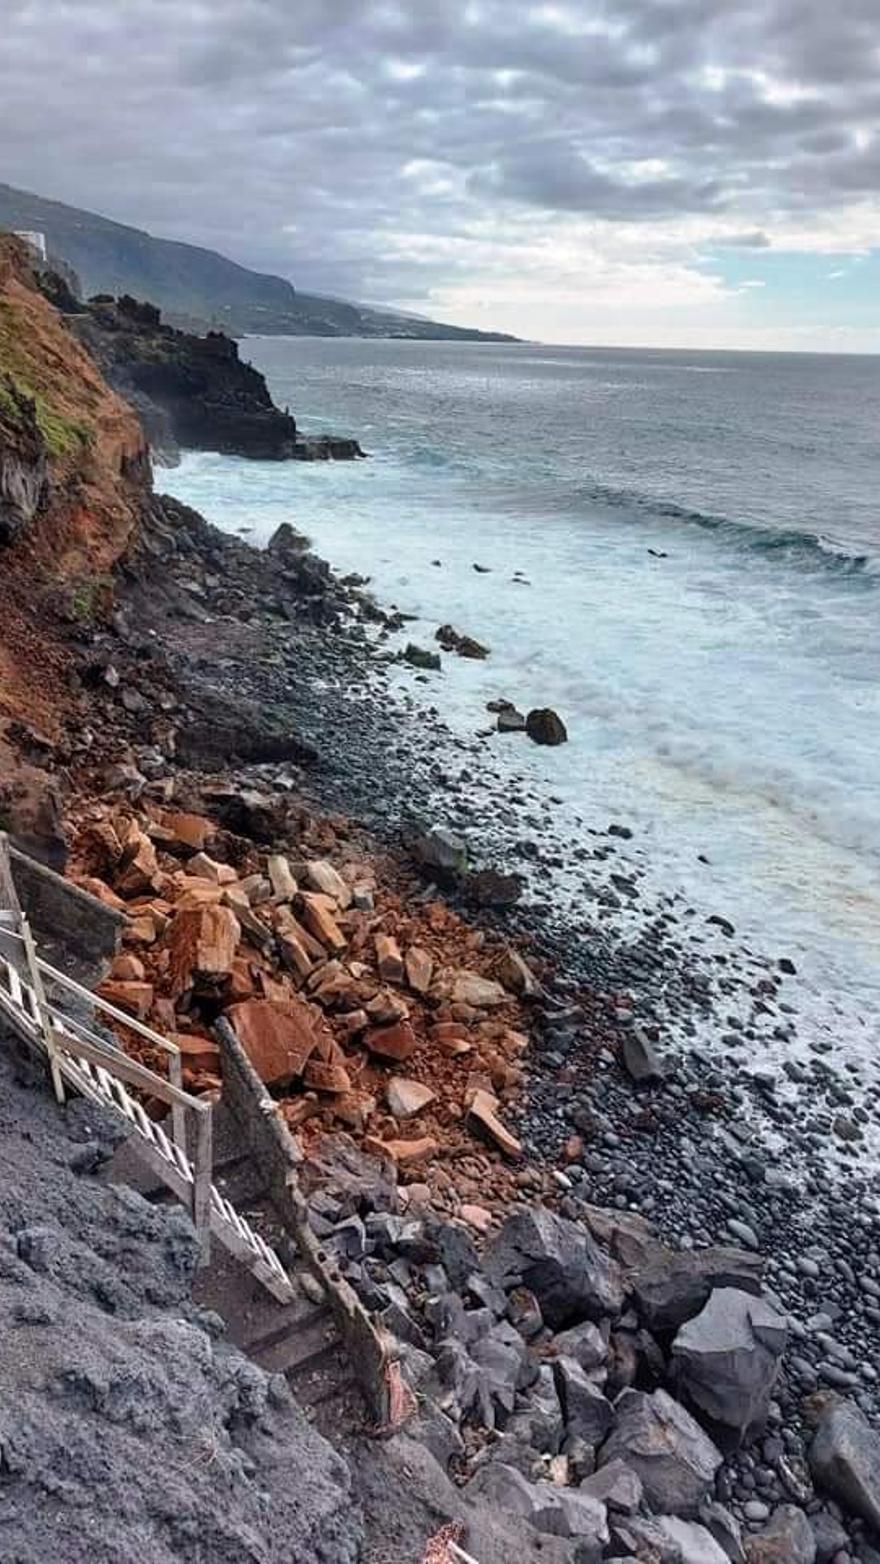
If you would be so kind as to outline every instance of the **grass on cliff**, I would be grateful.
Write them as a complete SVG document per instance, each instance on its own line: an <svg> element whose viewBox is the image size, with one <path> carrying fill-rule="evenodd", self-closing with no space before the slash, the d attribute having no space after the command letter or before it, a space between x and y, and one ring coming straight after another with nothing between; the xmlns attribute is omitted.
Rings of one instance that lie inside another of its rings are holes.
<svg viewBox="0 0 880 1564"><path fill-rule="evenodd" d="M26 338L12 305L0 299L0 372L18 393L34 400L36 420L50 457L59 460L91 444L94 437L93 427L84 420L72 418L54 405L50 390L39 385L41 377L38 365L28 352ZM0 410L13 420L21 416L9 385L0 380Z"/></svg>

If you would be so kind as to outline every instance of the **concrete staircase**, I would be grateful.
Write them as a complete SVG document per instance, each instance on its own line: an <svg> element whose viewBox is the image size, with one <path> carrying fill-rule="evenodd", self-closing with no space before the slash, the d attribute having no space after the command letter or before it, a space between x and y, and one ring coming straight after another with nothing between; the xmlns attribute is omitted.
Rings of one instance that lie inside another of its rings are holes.
<svg viewBox="0 0 880 1564"><path fill-rule="evenodd" d="M235 1120L221 1101L214 1109L213 1179L215 1187L284 1262L293 1295L288 1302L277 1302L246 1266L228 1252L215 1245L209 1263L198 1270L192 1292L197 1303L218 1313L226 1322L228 1338L267 1372L283 1374L300 1404L314 1409L315 1421L322 1427L352 1426L363 1421L363 1402L329 1304L322 1298L313 1277L284 1232L260 1172L247 1151ZM138 1189L150 1202L164 1202L171 1198L163 1183L151 1177L127 1143L116 1152L102 1176L110 1182L122 1181Z"/></svg>

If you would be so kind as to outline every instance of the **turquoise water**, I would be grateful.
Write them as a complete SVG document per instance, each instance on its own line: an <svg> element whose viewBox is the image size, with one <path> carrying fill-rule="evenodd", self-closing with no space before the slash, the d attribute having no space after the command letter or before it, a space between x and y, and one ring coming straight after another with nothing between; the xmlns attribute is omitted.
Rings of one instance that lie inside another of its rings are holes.
<svg viewBox="0 0 880 1564"><path fill-rule="evenodd" d="M763 355L700 355L380 342L253 339L243 347L305 429L355 433L372 458L354 465L259 464L193 454L161 481L221 525L263 543L282 520L291 520L335 566L371 576L377 596L425 619L408 633L425 644L444 620L490 644L493 656L481 665L450 659L430 695L456 729L470 734L485 723L485 701L502 694L522 705L556 705L568 724L570 744L543 752L516 740L493 740L497 753L555 799L558 824L573 831L576 810L599 825L613 819L631 824L657 883L681 887L698 909L724 912L758 948L796 958L804 995L829 1014L872 1011L880 991L880 637L880 459L880 360Z"/></svg>

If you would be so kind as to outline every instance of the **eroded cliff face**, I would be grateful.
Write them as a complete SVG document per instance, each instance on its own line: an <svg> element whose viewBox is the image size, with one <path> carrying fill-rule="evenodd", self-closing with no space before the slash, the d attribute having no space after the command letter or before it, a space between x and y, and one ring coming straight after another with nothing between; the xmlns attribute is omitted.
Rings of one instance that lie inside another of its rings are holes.
<svg viewBox="0 0 880 1564"><path fill-rule="evenodd" d="M149 482L145 438L134 412L105 382L97 367L41 292L28 266L25 248L12 237L0 235L0 487L5 542L20 552L31 570L41 567L61 577L109 570L129 543L137 523L140 499ZM6 553L3 560L4 574L17 574L18 560Z"/></svg>
<svg viewBox="0 0 880 1564"><path fill-rule="evenodd" d="M48 451L37 420L35 401L20 390L12 378L4 374L0 379L0 545L10 542L27 522L31 521L45 503L48 496L49 480Z"/></svg>
<svg viewBox="0 0 880 1564"><path fill-rule="evenodd" d="M43 740L53 740L63 722L76 721L77 695L73 648L99 606L111 601L110 573L135 539L150 487L146 441L136 415L106 383L97 367L38 288L21 242L0 234L0 827L12 828L22 841L52 838L57 811L55 792L39 761Z"/></svg>

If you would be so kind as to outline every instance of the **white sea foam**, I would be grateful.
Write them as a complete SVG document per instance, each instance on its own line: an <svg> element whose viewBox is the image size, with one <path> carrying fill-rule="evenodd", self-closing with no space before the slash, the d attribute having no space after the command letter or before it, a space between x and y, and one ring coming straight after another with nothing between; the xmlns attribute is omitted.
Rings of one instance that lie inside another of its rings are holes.
<svg viewBox="0 0 880 1564"><path fill-rule="evenodd" d="M555 799L556 823L575 834L578 814L595 826L618 820L632 826L654 884L681 888L701 916L722 912L759 951L792 957L799 969L799 999L841 1029L841 1046L863 1060L878 1050L871 1027L833 1019L876 1010L880 989L880 856L878 583L858 571L825 568L820 547L799 554L797 538L766 550L743 541L742 528L693 526L686 480L682 506L611 505L598 482L592 503L572 484L576 427L518 449L493 437L494 424L527 401L519 383L501 399L492 374L468 392L471 423L452 417L438 430L437 398L462 396L461 366L430 388L434 423L425 424L423 363L369 365L373 344L350 345L330 376L312 366L309 427L332 425L361 434L370 419L372 460L354 465L260 464L189 454L165 485L230 531L248 525L259 544L284 520L292 521L338 569L368 575L380 600L422 617L408 637L428 644L438 624L449 621L493 648L485 664L449 658L430 695L453 728L469 734L486 724L485 702L502 695L522 706L554 705L565 717L571 742L559 751L538 750L520 737L491 740L498 759ZM303 402L278 368L286 351L302 377L302 346L264 344L283 401ZM749 527L758 526L759 495L743 506ZM569 377L568 370L552 389L553 409Z"/></svg>

